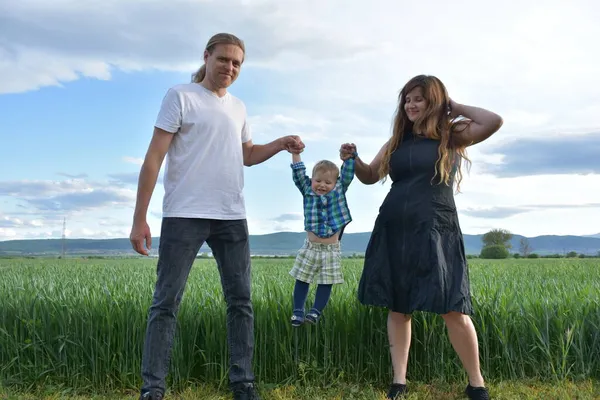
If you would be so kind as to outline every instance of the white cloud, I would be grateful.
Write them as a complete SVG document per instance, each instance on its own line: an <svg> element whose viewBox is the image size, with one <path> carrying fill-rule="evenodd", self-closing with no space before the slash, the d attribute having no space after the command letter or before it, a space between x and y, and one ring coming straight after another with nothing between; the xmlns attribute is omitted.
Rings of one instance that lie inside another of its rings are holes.
<svg viewBox="0 0 600 400"><path fill-rule="evenodd" d="M252 235L259 235L271 233L275 231L288 230L286 229L274 229L275 224L269 219L265 219L257 218L251 215L248 215L247 219L249 234ZM298 231L298 228L293 230Z"/></svg>
<svg viewBox="0 0 600 400"><path fill-rule="evenodd" d="M73 1L46 3L32 0L0 4L0 21L5 28L0 33L0 49L6 61L0 65L0 72L5 77L0 84L0 93L35 89L87 77L109 80L111 68L133 71L147 69L174 70L190 73L200 64L203 45L212 34L219 31L233 31L246 41L247 49L247 68L274 71L273 84L292 101L306 109L298 114L251 110L259 132L270 135L269 126L287 128L292 132L302 132L308 141L332 137L333 132L344 134L344 127L356 125L363 130L355 134L387 135L398 91L411 75L433 73L444 81L455 100L491 108L506 117L503 135L526 134L532 129L557 127L598 127L597 112L600 104L594 90L600 83L600 76L594 72L600 63L600 48L594 44L600 28L596 21L600 14L600 6L590 1L565 2L549 1L542 10L534 4L512 1L491 5L467 0L459 7L452 3L437 3L435 13L430 12L430 5L408 4L379 0L370 2L366 9L361 3L338 0L293 2L195 1L176 0L166 6L158 2L146 2L142 8L134 1L108 1L97 7ZM428 30L424 28L421 16L426 14ZM200 15L204 24L195 23ZM579 28L565 30L564 25ZM162 29L152 29L159 22Z"/></svg>
<svg viewBox="0 0 600 400"><path fill-rule="evenodd" d="M117 212L109 207L105 207L93 211L84 215L76 213L74 213L66 218L66 223L65 236L68 238L90 238L101 239L118 237L123 238L129 237L131 227L130 223L131 219L131 212L127 213ZM0 224L0 240L31 239L58 239L62 237L63 218L52 221L47 221L42 225L28 225L24 224L8 228L3 228ZM102 219L102 215L108 214L122 216L122 219L115 218L108 221ZM150 220L153 235L156 235L159 231L153 220Z"/></svg>
<svg viewBox="0 0 600 400"><path fill-rule="evenodd" d="M489 226L502 227L523 235L554 234L583 234L596 231L600 225L600 212L588 205L597 204L600 197L600 175L539 175L509 178L496 178L486 175L476 173L464 179L462 187L463 194L457 195L456 200L464 230L469 233L479 233L478 226ZM500 219L472 217L461 211L486 209L490 208L527 208L527 212L506 216Z"/></svg>
<svg viewBox="0 0 600 400"><path fill-rule="evenodd" d="M14 229L10 228L4 228L0 227L0 240L11 240L16 238L17 237L17 233Z"/></svg>
<svg viewBox="0 0 600 400"><path fill-rule="evenodd" d="M502 127L506 130L528 129L535 128L546 125L551 119L551 117L549 114L540 112L539 113L533 112L533 113L520 110L512 110L502 116L508 122Z"/></svg>
<svg viewBox="0 0 600 400"><path fill-rule="evenodd" d="M0 83L0 93L15 93L38 89L48 86L61 86L65 83L72 82L84 77L106 80L110 78L109 65L101 61L86 60L76 56L61 56L52 49L43 50L15 45L11 48L3 47L0 39L0 59L5 59L0 65L0 73L4 77ZM10 37L4 39L11 40Z"/></svg>
<svg viewBox="0 0 600 400"><path fill-rule="evenodd" d="M84 179L70 179L59 181L38 180L34 181L8 181L0 182L0 196L10 196L14 199L19 199L36 209L46 211L52 210L59 211L80 211L105 205L118 206L125 205L135 198L135 192L130 189L115 187L111 183L89 181Z"/></svg>
<svg viewBox="0 0 600 400"><path fill-rule="evenodd" d="M27 238L58 238L62 237L63 219L66 219L67 228L66 232L68 237L112 237L129 231L135 200L135 190L117 187L108 182L83 179L67 179L60 181L8 181L0 182L0 196L8 199L0 216L0 240ZM155 224L154 218L149 214L149 223ZM152 200L151 205L156 208L156 200Z"/></svg>
<svg viewBox="0 0 600 400"><path fill-rule="evenodd" d="M123 161L124 161L127 163L136 164L134 165L142 166L145 159L141 158L128 156L124 156L126 157L123 157Z"/></svg>
<svg viewBox="0 0 600 400"><path fill-rule="evenodd" d="M59 194L64 194L91 191L93 188L89 183L83 179L69 179L60 181L40 180L6 181L0 183L0 196L11 196L27 198L40 196L42 195L51 196Z"/></svg>
<svg viewBox="0 0 600 400"><path fill-rule="evenodd" d="M29 227L39 227L43 226L43 221L34 219L24 219L7 215L0 214L0 228L6 228Z"/></svg>
<svg viewBox="0 0 600 400"><path fill-rule="evenodd" d="M18 3L6 2L0 5L0 23L3 27L0 38L2 58L7 61L0 65L0 72L5 78L0 86L0 93L18 92L75 80L83 76L99 79L110 79L110 68L133 71L151 68L191 72L201 59L204 42L217 31L233 31L246 41L250 65L278 67L289 64L290 59L298 61L342 59L369 48L359 39L342 41L343 33L331 34L325 26L316 26L316 19L297 18L307 12L306 3L263 2L262 4L237 1L195 1L173 0L168 4L157 2L144 2L108 0L95 7L89 3L66 1L47 3L34 0L24 0Z"/></svg>
<svg viewBox="0 0 600 400"><path fill-rule="evenodd" d="M270 141L284 135L300 135L304 143L319 141L326 139L326 131L330 128L331 122L323 117L313 114L307 115L307 113L300 110L293 110L294 116L279 114L272 114L270 115L264 114L252 116L248 120L254 136L253 141L257 142Z"/></svg>
<svg viewBox="0 0 600 400"><path fill-rule="evenodd" d="M433 9L431 4L373 0L366 8L363 3L350 1L202 1L142 2L109 0L100 4L64 0L0 2L0 93L22 92L68 83L82 78L111 79L112 71L158 70L191 73L200 64L203 47L210 35L220 31L232 31L247 42L247 59L240 81L248 74L266 84L262 92L251 97L277 92L276 101L247 101L252 128L259 144L286 134L299 134L308 145L304 156L309 167L319 158L337 159L337 147L344 142L355 142L362 159L369 162L387 139L399 89L412 76L426 72L442 78L454 100L491 109L505 117L503 129L487 141L469 151L474 163L471 175L464 178L462 195L456 197L460 209L506 209L530 205L588 203L595 203L600 196L598 175L544 175L500 179L485 173L482 163L499 165L511 157L493 151L508 141L531 137L561 136L566 140L580 134L600 131L600 100L598 96L600 49L596 42L600 34L600 6L592 1L545 1L544 6L515 0L492 4L473 1L436 3ZM75 234L109 235L127 231L135 198L136 173L112 174L112 183L92 182L84 175L68 175L66 180L0 182L0 196L20 199L28 208L0 220L0 235L13 237L28 232L60 233L60 216L43 211L59 203L73 212L81 222L71 221ZM538 209L496 220L461 215L462 230L469 232L502 223L517 233L568 232L596 232L599 224L592 209ZM355 221L348 228L348 232L370 230L388 185L363 186L357 179L348 193ZM266 210L251 203L250 232L271 232L280 228L301 230L301 221L272 222L278 215L299 211L283 201ZM161 185L156 187L149 219L153 234L159 234ZM285 165L270 161L265 167L255 167L247 174L259 181L258 172L289 165L288 155L284 153ZM101 218L107 212L123 215L123 226ZM121 160L139 166L144 159L128 155ZM536 157L536 148L532 147L530 158ZM259 197L250 196L258 205Z"/></svg>
<svg viewBox="0 0 600 400"><path fill-rule="evenodd" d="M87 228L82 228L69 233L68 237L73 238L86 238L99 239L115 237L129 237L130 231L126 228L107 230L94 230Z"/></svg>
<svg viewBox="0 0 600 400"><path fill-rule="evenodd" d="M303 219L303 214L298 212L294 212L296 213L288 213L282 214L273 218L272 220L278 222L282 222L298 221L302 221Z"/></svg>

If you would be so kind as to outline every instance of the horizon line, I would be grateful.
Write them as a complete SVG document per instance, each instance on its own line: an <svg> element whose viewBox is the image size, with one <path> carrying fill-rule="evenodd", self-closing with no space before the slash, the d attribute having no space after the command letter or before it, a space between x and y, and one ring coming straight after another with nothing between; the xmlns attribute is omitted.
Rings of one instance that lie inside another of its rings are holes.
<svg viewBox="0 0 600 400"><path fill-rule="evenodd" d="M111 237L103 238L81 237L49 237L45 238L32 238L8 239L0 240L0 242L21 241L57 240L129 240L129 237ZM579 235L575 234L544 234L533 236L527 236L515 233L512 233L513 236L520 236L529 239L533 239L546 236L565 237L576 237L583 238L600 239L600 231L599 233ZM275 235L278 234L305 234L305 231L277 231L263 234L249 234L250 237ZM344 232L344 235L371 234L371 231L363 231L361 232ZM486 233L475 234L463 233L464 236L481 236ZM156 236L150 236L153 238L159 238L160 234Z"/></svg>

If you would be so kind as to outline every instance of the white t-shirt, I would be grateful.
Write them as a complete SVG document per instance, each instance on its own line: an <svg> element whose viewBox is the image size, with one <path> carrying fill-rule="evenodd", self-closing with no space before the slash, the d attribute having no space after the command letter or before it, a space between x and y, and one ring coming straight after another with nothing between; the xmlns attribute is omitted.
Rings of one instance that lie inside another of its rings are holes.
<svg viewBox="0 0 600 400"><path fill-rule="evenodd" d="M168 90L163 100L155 126L175 135L167 153L164 181L163 217L175 217L221 219L246 219L245 203L243 195L244 180L242 143L251 140L251 133L248 125L246 108L242 101L228 93L223 97L219 97L199 84L191 83L174 86Z"/></svg>

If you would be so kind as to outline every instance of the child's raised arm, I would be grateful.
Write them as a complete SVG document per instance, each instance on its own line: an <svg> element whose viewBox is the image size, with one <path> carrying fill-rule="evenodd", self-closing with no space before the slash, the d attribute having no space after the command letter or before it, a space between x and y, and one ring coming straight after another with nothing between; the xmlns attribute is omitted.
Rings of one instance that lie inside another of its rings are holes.
<svg viewBox="0 0 600 400"><path fill-rule="evenodd" d="M306 168L303 162L302 162L300 154L292 153L292 162L291 166L293 174L293 180L296 186L304 196L310 189L311 187L311 182L310 178L306 174Z"/></svg>
<svg viewBox="0 0 600 400"><path fill-rule="evenodd" d="M301 158L300 154L292 153L292 163L297 163L301 162Z"/></svg>
<svg viewBox="0 0 600 400"><path fill-rule="evenodd" d="M355 173L355 161L354 157L350 157L343 162L340 173L340 178L342 186L344 192L346 192L354 177Z"/></svg>

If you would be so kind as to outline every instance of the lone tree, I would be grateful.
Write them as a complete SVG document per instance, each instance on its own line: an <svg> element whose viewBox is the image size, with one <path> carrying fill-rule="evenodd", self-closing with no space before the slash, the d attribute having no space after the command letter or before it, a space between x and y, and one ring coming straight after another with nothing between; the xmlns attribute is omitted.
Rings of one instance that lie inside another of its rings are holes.
<svg viewBox="0 0 600 400"><path fill-rule="evenodd" d="M531 254L532 250L532 248L527 238L524 237L520 239L520 248L519 246L520 253L522 257L527 257Z"/></svg>
<svg viewBox="0 0 600 400"><path fill-rule="evenodd" d="M509 257L509 252L507 248L501 245L489 245L491 246L486 246L482 249L480 254L480 258L485 259L504 259Z"/></svg>
<svg viewBox="0 0 600 400"><path fill-rule="evenodd" d="M481 251L480 258L497 259L507 258L509 255L509 249L512 247L510 241L513 236L509 231L502 229L494 229L483 235L482 239L483 243L483 247Z"/></svg>
<svg viewBox="0 0 600 400"><path fill-rule="evenodd" d="M513 234L506 230L502 229L494 229L483 235L482 239L484 247L496 245L497 246L502 246L506 248L506 249L510 249L512 246L510 242L513 236Z"/></svg>

